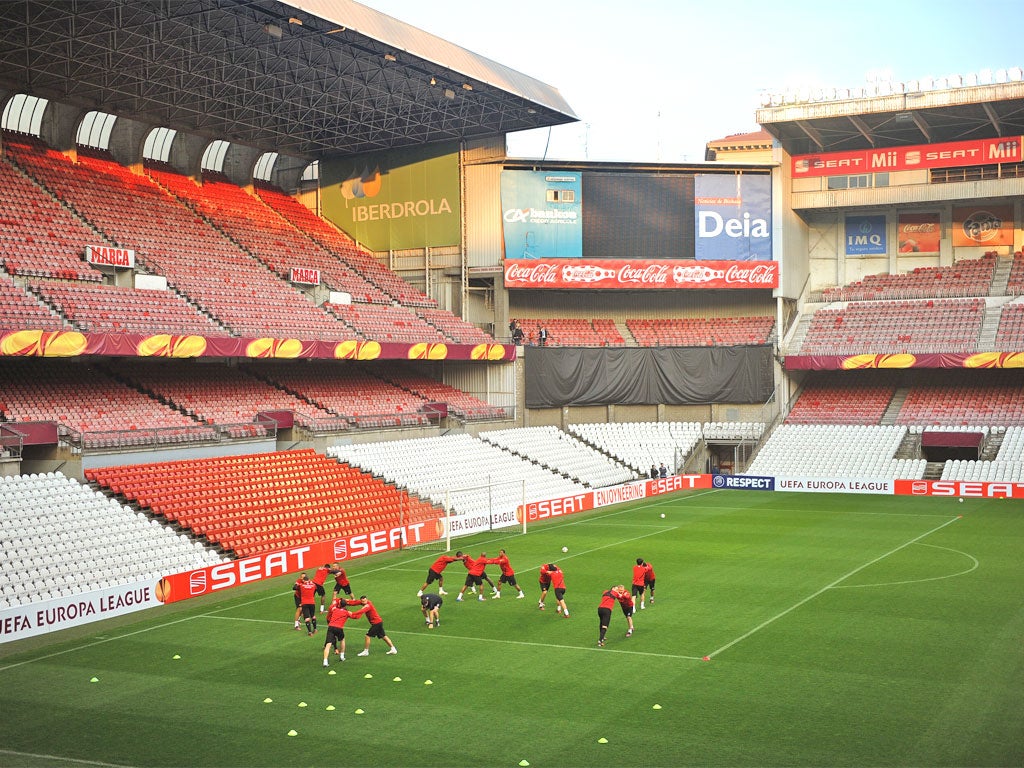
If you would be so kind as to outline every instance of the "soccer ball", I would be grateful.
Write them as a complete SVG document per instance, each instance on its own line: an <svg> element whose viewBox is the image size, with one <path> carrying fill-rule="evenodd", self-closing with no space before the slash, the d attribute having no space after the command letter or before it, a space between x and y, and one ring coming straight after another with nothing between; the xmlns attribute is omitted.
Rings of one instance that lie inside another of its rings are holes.
<svg viewBox="0 0 1024 768"><path fill-rule="evenodd" d="M661 513L660 516L661 519L665 519L666 516L665 513Z"/></svg>
<svg viewBox="0 0 1024 768"><path fill-rule="evenodd" d="M567 553L569 551L568 547L564 546L563 546L561 550L563 553Z"/></svg>

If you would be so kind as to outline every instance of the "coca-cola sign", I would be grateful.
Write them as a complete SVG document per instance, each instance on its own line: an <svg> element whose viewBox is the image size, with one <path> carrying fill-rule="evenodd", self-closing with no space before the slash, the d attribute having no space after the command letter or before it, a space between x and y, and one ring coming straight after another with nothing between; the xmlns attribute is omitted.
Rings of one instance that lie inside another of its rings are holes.
<svg viewBox="0 0 1024 768"><path fill-rule="evenodd" d="M711 261L677 260L543 259L539 260L505 260L505 288L658 289L719 288L738 289L777 289L779 282L778 263L769 261Z"/></svg>

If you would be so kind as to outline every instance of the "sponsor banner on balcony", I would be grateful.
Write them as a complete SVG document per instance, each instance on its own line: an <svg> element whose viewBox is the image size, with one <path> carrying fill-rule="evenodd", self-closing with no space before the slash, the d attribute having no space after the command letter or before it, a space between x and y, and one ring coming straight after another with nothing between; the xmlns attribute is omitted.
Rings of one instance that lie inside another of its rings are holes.
<svg viewBox="0 0 1024 768"><path fill-rule="evenodd" d="M703 288L744 289L767 289L779 287L778 263L770 261L746 261L742 262L678 260L557 259L505 260L505 288L599 289L680 289Z"/></svg>
<svg viewBox="0 0 1024 768"><path fill-rule="evenodd" d="M87 245L85 249L86 261L90 264L98 266L110 266L118 268L135 268L135 250L102 245Z"/></svg>
<svg viewBox="0 0 1024 768"><path fill-rule="evenodd" d="M582 235L581 174L572 172L526 171L514 171L504 170L500 181L505 258L526 259L549 258L578 258L582 256Z"/></svg>
<svg viewBox="0 0 1024 768"><path fill-rule="evenodd" d="M900 253L939 253L941 231L939 213L901 213L898 218L897 231L898 249Z"/></svg>
<svg viewBox="0 0 1024 768"><path fill-rule="evenodd" d="M879 215L845 216L845 251L847 255L880 255L887 253L886 222L885 216Z"/></svg>
<svg viewBox="0 0 1024 768"><path fill-rule="evenodd" d="M793 178L867 174L937 168L1018 163L1024 160L1021 136L955 142L791 156Z"/></svg>
<svg viewBox="0 0 1024 768"><path fill-rule="evenodd" d="M771 214L771 177L767 175L733 174L695 174L695 258L701 261L770 261L772 257Z"/></svg>
<svg viewBox="0 0 1024 768"><path fill-rule="evenodd" d="M790 370L851 370L875 368L882 369L931 368L1024 368L1024 352L977 352L973 353L870 353L842 356L816 355L795 355L785 357L785 369Z"/></svg>
<svg viewBox="0 0 1024 768"><path fill-rule="evenodd" d="M991 205L973 205L975 206L953 207L952 245L956 247L963 246L978 246L982 247L1001 246L1013 246L1015 230L1013 210L1012 206Z"/></svg>
<svg viewBox="0 0 1024 768"><path fill-rule="evenodd" d="M321 283L321 272L317 269L301 267L292 267L290 270L290 280L293 284L318 285Z"/></svg>

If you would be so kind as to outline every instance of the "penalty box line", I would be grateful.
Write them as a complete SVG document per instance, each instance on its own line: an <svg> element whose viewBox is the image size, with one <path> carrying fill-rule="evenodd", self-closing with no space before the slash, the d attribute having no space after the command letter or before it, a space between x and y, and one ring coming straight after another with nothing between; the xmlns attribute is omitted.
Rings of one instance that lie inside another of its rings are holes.
<svg viewBox="0 0 1024 768"><path fill-rule="evenodd" d="M766 627L828 591L834 588L850 577L913 544L935 533L961 518L955 517L928 531L857 567L772 617L766 620L744 634L712 652L707 654L707 658L711 659L755 634Z"/></svg>

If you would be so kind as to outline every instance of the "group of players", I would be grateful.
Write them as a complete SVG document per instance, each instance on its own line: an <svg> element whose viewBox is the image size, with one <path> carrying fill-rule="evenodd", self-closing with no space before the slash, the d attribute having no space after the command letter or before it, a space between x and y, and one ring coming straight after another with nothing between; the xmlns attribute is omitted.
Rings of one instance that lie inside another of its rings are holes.
<svg viewBox="0 0 1024 768"><path fill-rule="evenodd" d="M354 599L349 579L343 567L336 563L328 563L317 568L312 579L304 572L293 586L296 608L294 629L301 631L300 618L304 621L308 635L312 637L317 631L318 622L316 608L318 600L321 613L325 613L328 626L323 651L323 666L328 667L331 650L344 662L346 646L344 627L348 620L366 615L370 626L365 636L364 648L357 656L369 656L371 640L378 637L388 646L387 655L397 654L398 650L386 633L381 615L366 594ZM332 575L336 580L329 609L325 604L327 578ZM346 594L344 599L339 596L342 591ZM359 605L357 610L348 609Z"/></svg>
<svg viewBox="0 0 1024 768"><path fill-rule="evenodd" d="M443 589L445 569L454 562L462 562L467 570L466 579L455 601L462 602L465 591L478 592L478 601L485 601L483 585L485 581L492 587L492 599L500 599L502 586L506 585L517 590L517 600L525 597L504 549L501 549L497 558L489 558L483 552L475 559L459 550L454 555L442 555L429 567L425 581L417 593L421 601L421 610L428 628L432 629L440 624L440 608L443 603L443 596L449 594ZM633 615L638 602L641 610L646 608L645 596L648 592L652 606L655 598L656 578L653 566L642 558L637 558L633 571L631 591L621 584L613 586L604 592L598 607L599 625L598 647L604 646L613 606L618 603L628 623L626 637L632 636L634 630ZM549 590L553 590L559 615L569 618L570 613L564 598L566 590L565 573L555 563L545 563L540 568L539 576L540 596L537 607L543 611ZM497 585L487 576L485 569L488 564L497 564L502 571ZM425 591L436 581L437 593Z"/></svg>
<svg viewBox="0 0 1024 768"><path fill-rule="evenodd" d="M369 625L363 650L357 656L368 656L372 638L379 638L388 646L387 655L397 654L398 650L385 631L382 617L365 594L355 599L345 570L339 563L327 563L316 569L312 578L304 572L293 586L296 608L293 628L301 632L303 622L310 637L318 631L317 602L326 617L328 627L323 650L323 666L328 667L331 650L344 662L346 645L344 627L349 620L367 616ZM505 550L501 549L497 558L489 558L483 551L476 559L458 550L454 555L441 555L429 567L425 581L417 594L421 602L421 612L429 629L440 626L440 608L445 594L443 573L450 563L462 562L467 571L465 581L456 598L461 603L467 590L481 601L485 600L483 583L491 585L491 599L500 599L503 585L515 589L519 600L525 597ZM628 623L627 638L634 633L633 616L638 602L641 610L646 609L645 594L653 605L655 597L655 575L653 567L641 558L636 558L630 591L622 584L613 586L603 592L598 608L599 626L598 647L604 646L613 608L618 603ZM559 615L569 619L570 613L565 600L566 587L564 571L554 563L545 563L540 568L538 581L540 589L538 609L545 610L548 591L553 591ZM486 565L497 564L502 572L496 585L486 574ZM327 579L331 576L336 580L329 608L325 605ZM437 593L424 591L437 582Z"/></svg>

